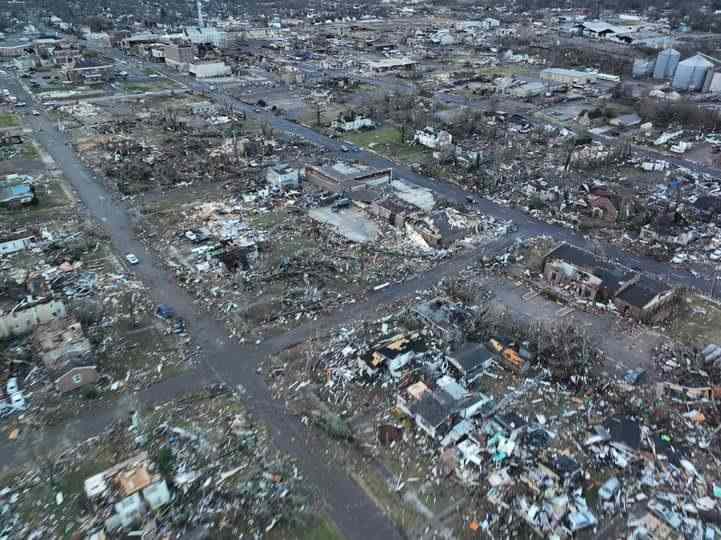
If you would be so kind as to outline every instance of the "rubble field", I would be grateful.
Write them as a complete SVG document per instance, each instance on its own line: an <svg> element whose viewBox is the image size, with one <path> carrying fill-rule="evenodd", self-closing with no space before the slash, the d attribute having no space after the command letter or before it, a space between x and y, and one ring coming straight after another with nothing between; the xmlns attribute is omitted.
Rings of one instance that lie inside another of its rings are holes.
<svg viewBox="0 0 721 540"><path fill-rule="evenodd" d="M239 399L223 387L209 387L147 411L134 411L129 419L112 426L103 434L76 447L62 451L42 446L42 433L29 428L21 431L18 441L29 443L29 459L26 469L5 475L0 484L3 529L14 537L45 538L83 537L103 539L102 526L115 535L135 531L177 538L211 533L211 537L310 538L341 538L334 528L325 520L312 487L305 482L294 464L272 447L267 430L248 415Z"/></svg>
<svg viewBox="0 0 721 540"><path fill-rule="evenodd" d="M608 534L638 538L647 530L664 530L664 538L681 538L715 529L719 476L715 439L720 419L714 396L721 395L721 371L708 360L717 348L700 351L666 341L649 353L655 376L651 380L641 368L610 377L601 366L605 360L586 331L562 321L535 323L486 307L493 294L461 280L427 292L384 318L337 329L328 337L299 345L270 359L263 369L277 398L286 401L290 412L330 437L334 458L345 464L371 496L375 497L399 526L422 539L450 530L460 538L474 538L485 533L590 538Z"/></svg>

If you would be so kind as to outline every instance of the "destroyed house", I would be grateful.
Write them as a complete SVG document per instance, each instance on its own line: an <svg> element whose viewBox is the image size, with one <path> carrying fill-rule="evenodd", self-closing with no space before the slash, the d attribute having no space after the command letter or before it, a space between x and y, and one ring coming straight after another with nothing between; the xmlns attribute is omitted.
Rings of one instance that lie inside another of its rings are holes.
<svg viewBox="0 0 721 540"><path fill-rule="evenodd" d="M421 398L410 406L410 410L417 426L431 437L436 438L443 437L452 427L452 406L453 401L451 397L441 390L430 392L425 392Z"/></svg>
<svg viewBox="0 0 721 540"><path fill-rule="evenodd" d="M638 275L631 280L625 283L614 297L614 303L621 314L630 316L639 321L654 323L662 321L670 316L677 297L674 290L662 282Z"/></svg>
<svg viewBox="0 0 721 540"><path fill-rule="evenodd" d="M370 202L366 207L366 211L370 214L375 216L387 222L396 227L403 227L409 214L414 210L412 206L394 198L387 197Z"/></svg>
<svg viewBox="0 0 721 540"><path fill-rule="evenodd" d="M590 301L612 301L621 314L629 316L639 321L656 323L666 319L671 313L677 295L675 290L663 283L598 260L593 254L585 250L563 243L552 250L545 256L543 273L546 280L553 284L571 290L577 297Z"/></svg>
<svg viewBox="0 0 721 540"><path fill-rule="evenodd" d="M457 354L448 357L449 364L456 374L467 383L470 383L477 379L494 359L495 357L483 344L477 344L467 348Z"/></svg>
<svg viewBox="0 0 721 540"><path fill-rule="evenodd" d="M305 167L305 180L323 189L334 192L349 192L390 183L392 179L392 169L377 169L364 165L339 162L329 166L319 166L309 165Z"/></svg>
<svg viewBox="0 0 721 540"><path fill-rule="evenodd" d="M399 377L403 368L414 359L416 355L425 352L427 348L424 342L417 333L407 335L398 335L383 341L375 346L360 357L359 362L359 366L363 372L370 376L376 375L380 369L387 368L393 377Z"/></svg>
<svg viewBox="0 0 721 540"><path fill-rule="evenodd" d="M439 330L444 333L448 333L457 325L461 324L465 319L465 313L461 304L455 304L444 298L438 297L415 306L415 313L434 328Z"/></svg>
<svg viewBox="0 0 721 540"><path fill-rule="evenodd" d="M602 285L602 279L595 274L598 264L596 257L590 252L565 243L562 243L551 251L544 257L543 272L545 279L552 284L566 287L570 286L576 296L591 301L595 301L599 290Z"/></svg>
<svg viewBox="0 0 721 540"><path fill-rule="evenodd" d="M33 348L49 371L55 371L61 369L73 359L88 359L92 354L91 344L83 333L80 323L70 317L66 317L38 326L33 335Z"/></svg>
<svg viewBox="0 0 721 540"><path fill-rule="evenodd" d="M69 392L84 386L96 383L99 379L91 344L84 334L79 322L69 317L65 317L39 326L35 331L32 338L33 348L40 358L55 382L56 386L61 393Z"/></svg>

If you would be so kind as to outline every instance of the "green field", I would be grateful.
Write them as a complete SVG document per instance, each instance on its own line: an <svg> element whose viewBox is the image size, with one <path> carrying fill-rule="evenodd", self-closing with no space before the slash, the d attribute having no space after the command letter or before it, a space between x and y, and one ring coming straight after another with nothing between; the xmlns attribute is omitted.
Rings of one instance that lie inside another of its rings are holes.
<svg viewBox="0 0 721 540"><path fill-rule="evenodd" d="M10 113L0 113L0 128L14 127L19 126L19 121L18 117L14 114Z"/></svg>
<svg viewBox="0 0 721 540"><path fill-rule="evenodd" d="M166 79L157 79L150 82L144 82L140 83L130 82L125 82L120 84L123 91L130 93L139 93L154 92L172 89L179 88L177 84L170 80Z"/></svg>
<svg viewBox="0 0 721 540"><path fill-rule="evenodd" d="M410 162L417 161L421 159L425 156L427 151L425 148L418 145L401 142L401 132L397 127L386 126L375 130L357 132L343 135L341 138L362 147L372 150L389 158L394 160ZM406 137L410 136L411 131L409 130Z"/></svg>

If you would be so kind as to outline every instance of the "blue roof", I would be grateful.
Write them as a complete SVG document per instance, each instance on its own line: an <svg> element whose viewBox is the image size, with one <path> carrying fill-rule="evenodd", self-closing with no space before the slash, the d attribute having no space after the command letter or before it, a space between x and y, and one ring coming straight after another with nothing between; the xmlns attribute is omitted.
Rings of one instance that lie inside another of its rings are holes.
<svg viewBox="0 0 721 540"><path fill-rule="evenodd" d="M0 186L0 200L9 201L13 199L26 197L27 196L33 196L33 191L31 185L21 184L17 184L2 188Z"/></svg>

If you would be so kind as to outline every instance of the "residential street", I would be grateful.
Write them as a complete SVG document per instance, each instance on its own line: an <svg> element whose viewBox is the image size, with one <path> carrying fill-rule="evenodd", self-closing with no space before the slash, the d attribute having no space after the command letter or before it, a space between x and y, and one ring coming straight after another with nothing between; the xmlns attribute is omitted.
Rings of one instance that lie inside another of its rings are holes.
<svg viewBox="0 0 721 540"><path fill-rule="evenodd" d="M587 243L572 231L536 221L519 211L502 207L480 197L474 197L480 211L502 219L511 219L519 228L518 232L476 252L469 252L415 278L371 294L367 301L345 306L327 317L312 322L256 345L242 345L228 339L222 323L200 309L192 297L175 284L175 279L135 237L131 215L127 207L83 166L65 137L45 115L26 117L35 135L67 177L90 214L104 224L118 254L135 253L141 262L132 269L152 293L154 302L171 304L190 326L195 345L203 350L204 366L197 371L166 381L138 394L137 400L148 407L212 382L222 381L240 392L252 413L272 430L274 440L279 449L297 459L305 476L320 489L329 505L329 514L347 538L400 538L399 533L389 519L351 478L326 455L327 447L318 436L286 411L283 403L276 401L256 368L268 356L344 323L370 317L389 303L431 286L444 276L452 275L474 262L481 253L494 253L502 250L515 239L543 234L578 244ZM453 200L464 201L467 193L450 183L426 178L373 153L359 152L354 155L377 167L393 167L396 176ZM73 438L81 439L99 433L111 422L129 414L131 405L111 403L90 415L75 420L67 430ZM642 266L657 276L668 278L675 283L708 288L705 282L688 274L673 274L668 266L649 260L636 259L610 247L609 253L631 268ZM313 130L262 112L277 130L306 139L341 155L341 142L326 137ZM20 445L3 443L0 448L3 464L7 467L23 456ZM226 105L253 115L253 108L219 92L212 97ZM627 364L637 353L629 352L628 358L620 358L628 348L623 342L614 344L614 360ZM7 81L13 92L30 102L32 98L14 81ZM551 313L547 307L538 311L531 309L524 315L548 319ZM520 299L504 288L502 302L511 306ZM608 321L601 318L598 323L599 336L607 329ZM49 439L63 440L64 433L57 433Z"/></svg>
<svg viewBox="0 0 721 540"><path fill-rule="evenodd" d="M269 122L273 128L288 136L298 137L324 148L340 159L348 158L359 159L375 167L384 168L393 167L394 176L418 186L430 189L439 196L458 202L465 202L470 195L481 212L503 220L512 220L518 228L518 234L525 238L542 235L552 236L556 241L565 241L581 247L592 247L590 239L570 229L542 222L517 209L505 207L485 198L468 192L445 180L429 178L418 174L406 167L372 152L360 150L348 155L342 151L343 141L330 138L312 129L266 112L255 113L256 108L233 97L219 85L196 81L161 66L153 65L155 69L164 72L168 78L203 93L227 109L244 113L249 117L258 117ZM606 245L606 252L608 257L629 268L674 285L694 288L705 294L710 294L712 290L712 281L715 277L714 272L707 267L696 265L688 270L674 267L649 257L641 257L629 254L614 246ZM682 159L675 159L673 163L716 175L720 172ZM636 148L642 155L655 158L659 157L656 153L643 149ZM123 57L121 52L112 49L111 55L117 58Z"/></svg>

